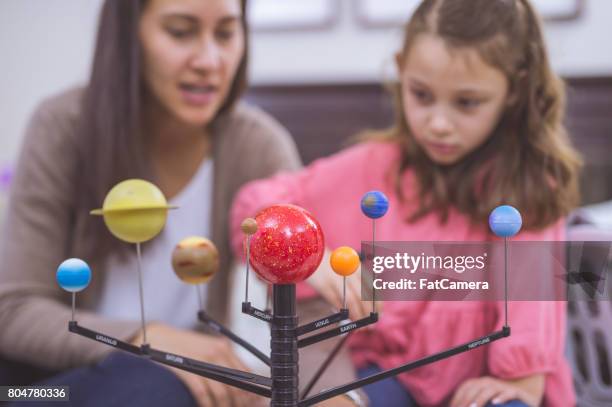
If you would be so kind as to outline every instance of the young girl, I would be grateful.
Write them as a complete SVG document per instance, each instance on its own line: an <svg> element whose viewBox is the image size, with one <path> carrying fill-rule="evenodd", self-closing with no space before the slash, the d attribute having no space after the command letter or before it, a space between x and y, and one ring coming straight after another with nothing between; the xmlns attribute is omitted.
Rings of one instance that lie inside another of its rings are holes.
<svg viewBox="0 0 612 407"><path fill-rule="evenodd" d="M423 0L407 25L402 50L398 53L397 122L390 130L371 134L366 141L329 158L319 160L300 172L282 174L268 180L251 182L238 193L232 211L235 250L241 248L240 222L268 204L287 202L307 208L321 222L329 249L344 245L358 246L371 235L371 225L360 212L359 201L364 192L375 189L383 191L390 199L389 213L377 222L377 238L384 240L484 241L493 239L486 221L491 210L500 204L511 204L523 214L523 231L515 238L526 240L564 240L563 218L577 202L578 157L570 145L562 123L564 99L562 83L550 69L539 21L528 0ZM511 302L509 308L512 337L444 360L365 388L374 406L484 406L490 404L512 406L574 406L571 374L564 358L565 304L558 302ZM358 330L350 340L351 354L361 376L415 360L485 335L503 326L503 303L465 302L385 302L381 320L370 330ZM302 298L313 293L312 288L337 307L341 306L340 284L325 262L298 292ZM354 319L369 312L369 304L359 302L359 280L357 276L349 286L349 308Z"/></svg>

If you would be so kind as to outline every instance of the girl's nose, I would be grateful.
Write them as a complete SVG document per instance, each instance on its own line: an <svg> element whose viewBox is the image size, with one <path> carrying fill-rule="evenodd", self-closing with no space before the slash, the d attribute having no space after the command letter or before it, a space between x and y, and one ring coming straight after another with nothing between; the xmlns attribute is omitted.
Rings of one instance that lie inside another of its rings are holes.
<svg viewBox="0 0 612 407"><path fill-rule="evenodd" d="M434 111L431 116L429 125L432 135L440 137L443 137L450 134L452 131L452 123L450 119L446 113L441 111Z"/></svg>

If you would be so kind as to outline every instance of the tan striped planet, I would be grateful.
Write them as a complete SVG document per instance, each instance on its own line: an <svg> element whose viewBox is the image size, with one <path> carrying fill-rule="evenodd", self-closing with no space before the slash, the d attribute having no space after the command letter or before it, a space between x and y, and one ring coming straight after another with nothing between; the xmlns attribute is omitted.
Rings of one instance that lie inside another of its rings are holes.
<svg viewBox="0 0 612 407"><path fill-rule="evenodd" d="M183 282L194 285L206 283L215 275L219 268L219 256L218 251L213 242L208 239L201 237L194 236L183 239L175 247L172 254L172 266L175 273Z"/></svg>

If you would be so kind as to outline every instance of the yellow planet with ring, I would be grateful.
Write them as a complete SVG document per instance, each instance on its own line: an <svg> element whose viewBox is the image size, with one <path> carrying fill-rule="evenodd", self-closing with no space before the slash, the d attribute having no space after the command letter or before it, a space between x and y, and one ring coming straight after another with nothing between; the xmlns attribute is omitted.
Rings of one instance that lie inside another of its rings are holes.
<svg viewBox="0 0 612 407"><path fill-rule="evenodd" d="M194 285L206 283L215 275L219 268L219 255L216 246L208 239L201 237L194 236L183 239L174 249L172 255L172 266L175 273L183 282Z"/></svg>
<svg viewBox="0 0 612 407"><path fill-rule="evenodd" d="M152 239L159 234L165 225L168 211L177 207L168 205L165 197L159 188L151 182L139 179L129 179L114 186L106 196L102 208L91 211L91 215L100 215L104 217L104 222L112 234L120 240L130 243L142 243Z"/></svg>

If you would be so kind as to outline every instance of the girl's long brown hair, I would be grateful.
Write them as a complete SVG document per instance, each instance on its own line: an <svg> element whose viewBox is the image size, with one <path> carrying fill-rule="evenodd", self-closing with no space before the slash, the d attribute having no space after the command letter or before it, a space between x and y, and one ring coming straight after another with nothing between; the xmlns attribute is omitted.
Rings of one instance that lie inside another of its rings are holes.
<svg viewBox="0 0 612 407"><path fill-rule="evenodd" d="M565 92L563 83L552 71L548 59L539 18L528 0L424 0L417 9L405 29L404 45L400 55L405 59L418 34L427 33L440 36L450 48L474 47L485 62L503 72L509 81L511 94L517 98L507 107L488 141L453 166L440 166L431 161L416 142L405 119L400 83L391 86L396 102L396 119L393 128L383 131L365 133L365 138L391 140L401 145L401 158L393 178L397 194L405 201L405 194L401 187L401 174L408 168L413 168L417 181L419 202L416 210L407 220L412 222L433 211L439 213L442 221L446 221L451 207L466 215L476 224L483 224L494 207L503 204L514 205L523 215L523 224L525 229L541 229L553 223L573 209L579 203L578 176L581 160L571 145L563 121L565 106Z"/></svg>
<svg viewBox="0 0 612 407"><path fill-rule="evenodd" d="M78 141L79 163L77 212L84 213L101 206L108 191L117 183L129 178L140 178L152 180L152 176L141 137L141 110L144 94L141 72L141 48L138 36L138 30L141 13L148 0L106 0L102 8L90 79L83 98ZM100 219L89 217L84 225L79 225L79 235L87 238L87 244L82 243L85 258L100 259L110 251L122 247L120 242L109 233ZM245 52L227 97L219 111L217 117L231 109L247 85L248 41L248 29L246 17L246 0L240 0L242 8L242 20L245 36Z"/></svg>

